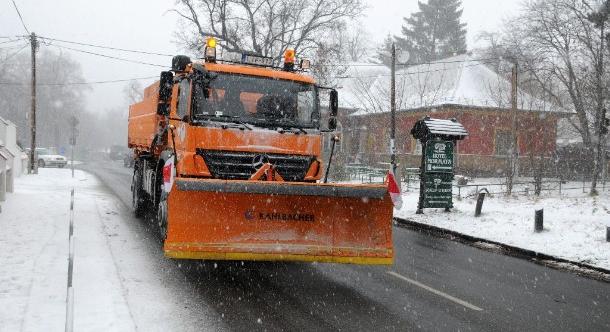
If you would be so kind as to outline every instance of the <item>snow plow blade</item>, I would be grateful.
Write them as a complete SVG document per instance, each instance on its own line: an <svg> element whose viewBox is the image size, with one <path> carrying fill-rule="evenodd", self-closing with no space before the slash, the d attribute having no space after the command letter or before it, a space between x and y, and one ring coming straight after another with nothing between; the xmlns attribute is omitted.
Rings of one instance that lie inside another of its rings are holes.
<svg viewBox="0 0 610 332"><path fill-rule="evenodd" d="M175 182L168 199L168 231L164 246L165 256L181 259L326 262L359 264L393 264L392 227L392 204L385 185L351 185L250 181L180 179Z"/></svg>

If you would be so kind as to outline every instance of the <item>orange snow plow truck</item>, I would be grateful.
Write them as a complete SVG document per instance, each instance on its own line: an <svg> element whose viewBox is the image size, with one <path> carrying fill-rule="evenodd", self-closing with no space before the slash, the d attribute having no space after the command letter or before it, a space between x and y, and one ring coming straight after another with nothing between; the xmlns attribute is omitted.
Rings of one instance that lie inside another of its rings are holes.
<svg viewBox="0 0 610 332"><path fill-rule="evenodd" d="M215 41L211 38L207 43L204 60L193 62L186 56L173 57L171 71L162 72L159 81L146 88L142 102L131 105L129 110L128 143L135 157L132 185L133 206L137 217L146 215L157 223L164 242L163 248L166 257L182 259L328 262L362 264L393 264L392 225L392 204L386 185L331 184L322 179L326 170L322 163L322 150L323 133L335 130L337 109L337 91L330 90L328 128L321 129L319 93L325 89L316 85L313 79L303 74L309 64L306 59L296 63L293 50L286 51L283 66L274 66L273 59L244 53L229 60L216 59Z"/></svg>

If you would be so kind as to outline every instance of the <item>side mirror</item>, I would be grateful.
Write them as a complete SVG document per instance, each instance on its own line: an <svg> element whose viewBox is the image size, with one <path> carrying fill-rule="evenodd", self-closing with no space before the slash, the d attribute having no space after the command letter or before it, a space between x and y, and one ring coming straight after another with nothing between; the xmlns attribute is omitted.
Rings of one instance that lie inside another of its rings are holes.
<svg viewBox="0 0 610 332"><path fill-rule="evenodd" d="M159 102L157 112L157 114L162 115L169 115L169 106L167 103L171 97L173 84L173 73L170 71L166 71L161 73L159 85Z"/></svg>
<svg viewBox="0 0 610 332"><path fill-rule="evenodd" d="M334 131L337 127L337 121L336 117L331 117L330 119L329 117L328 128L329 130Z"/></svg>
<svg viewBox="0 0 610 332"><path fill-rule="evenodd" d="M330 91L330 98L329 102L330 106L330 116L333 117L337 116L338 112L338 92L334 89Z"/></svg>

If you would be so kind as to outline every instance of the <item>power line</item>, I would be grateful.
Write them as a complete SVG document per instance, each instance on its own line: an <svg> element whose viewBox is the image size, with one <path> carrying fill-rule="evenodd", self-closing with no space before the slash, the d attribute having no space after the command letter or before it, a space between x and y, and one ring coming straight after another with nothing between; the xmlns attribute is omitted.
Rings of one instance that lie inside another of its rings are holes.
<svg viewBox="0 0 610 332"><path fill-rule="evenodd" d="M171 54L168 54L152 52L149 51L135 50L106 46L95 44L91 44L79 42L65 40L39 36L39 38L57 42L67 43L72 44L86 46L99 48L119 51L126 52L144 54L151 55L164 56L171 57L175 55Z"/></svg>
<svg viewBox="0 0 610 332"><path fill-rule="evenodd" d="M146 62L118 57L89 51L78 49L70 47L58 45L53 45L59 48L83 53L97 56L116 60L128 62L133 63L146 65L164 68L166 68L169 66L162 65Z"/></svg>
<svg viewBox="0 0 610 332"><path fill-rule="evenodd" d="M420 65L441 64L466 63L469 62L481 62L494 60L498 60L498 58L479 58L477 59L454 60L450 61L441 61L421 62L417 63L397 64L399 66L416 66ZM339 63L335 64L322 64L319 66L336 66L357 67L386 67L386 64L374 63Z"/></svg>
<svg viewBox="0 0 610 332"><path fill-rule="evenodd" d="M396 76L407 76L420 74L424 74L437 72L448 71L454 68L444 68L440 69L423 71L416 71L400 73L397 73ZM380 74L378 75L356 76L334 76L330 78L339 79L346 79L357 78L355 79L367 78L390 77L390 74ZM477 66L486 65L487 62L482 61L477 63L469 65L462 66L465 68Z"/></svg>
<svg viewBox="0 0 610 332"><path fill-rule="evenodd" d="M4 59L3 58L3 63L7 63L8 61L9 60L20 52L24 49L30 45L28 44L26 44L21 47L21 48Z"/></svg>
<svg viewBox="0 0 610 332"><path fill-rule="evenodd" d="M0 44L6 44L16 42L24 40L22 39L11 39L11 40L0 42Z"/></svg>
<svg viewBox="0 0 610 332"><path fill-rule="evenodd" d="M16 10L21 22L23 26L23 27L29 36L30 33L25 24L22 16L14 0L12 0L12 2Z"/></svg>
<svg viewBox="0 0 610 332"><path fill-rule="evenodd" d="M158 79L158 76L150 76L148 77L143 77L123 79L109 80L98 81L78 82L51 83L38 83L37 86L60 86L81 85L104 84L117 83L138 80L154 79ZM0 85L6 85L25 86L30 85L25 83L7 82L0 82Z"/></svg>
<svg viewBox="0 0 610 332"><path fill-rule="evenodd" d="M7 50L14 49L22 47L22 45L13 45L15 46L0 47L0 50Z"/></svg>

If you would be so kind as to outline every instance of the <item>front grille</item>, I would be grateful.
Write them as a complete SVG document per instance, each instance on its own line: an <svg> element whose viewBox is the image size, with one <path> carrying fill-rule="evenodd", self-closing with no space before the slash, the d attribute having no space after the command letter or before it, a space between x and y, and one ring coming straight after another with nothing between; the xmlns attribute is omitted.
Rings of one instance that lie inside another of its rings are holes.
<svg viewBox="0 0 610 332"><path fill-rule="evenodd" d="M197 149L197 153L203 157L205 162L213 177L219 179L231 179L248 180L256 171L255 162L262 157L274 166L285 181L303 181L307 172L315 158L310 156L275 154L268 154L262 153L206 150ZM260 164L256 166L260 167Z"/></svg>

